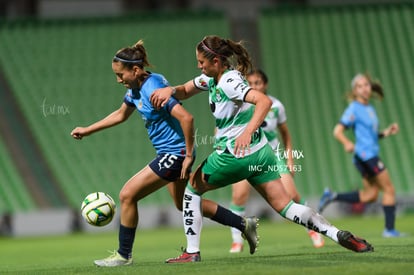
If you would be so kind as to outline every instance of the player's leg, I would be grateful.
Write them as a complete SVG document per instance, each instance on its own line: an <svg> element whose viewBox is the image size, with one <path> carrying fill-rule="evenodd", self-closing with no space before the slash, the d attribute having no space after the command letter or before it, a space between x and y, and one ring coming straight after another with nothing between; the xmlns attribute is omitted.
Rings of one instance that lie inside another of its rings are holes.
<svg viewBox="0 0 414 275"><path fill-rule="evenodd" d="M209 218L214 221L223 225L229 226L235 230L240 234L240 230L244 229L242 221L244 220L238 215L219 205L215 202L207 199L202 199L201 202L202 212L203 216ZM167 187L171 196L173 199L176 206L179 211L182 211L183 207L183 200L187 184L187 180L181 180L168 184Z"/></svg>
<svg viewBox="0 0 414 275"><path fill-rule="evenodd" d="M377 184L375 178L371 177L372 178L365 178L365 176L362 180L363 187L362 189L358 191L358 197L355 195L353 200L351 194L348 199L346 201L347 197L340 194L338 194L336 200L339 201L347 202L352 203L359 203L357 202L368 203L375 202L377 199L379 195L380 188Z"/></svg>
<svg viewBox="0 0 414 275"><path fill-rule="evenodd" d="M184 230L187 240L187 244L186 248L181 255L175 258L170 258L166 260L166 263L175 263L196 262L201 261L200 250L199 246L200 240L200 236L202 225L202 200L201 195L207 190L198 191L193 188L189 183L185 190L183 198L183 205L182 209L183 217ZM192 185L196 185L201 186L202 176L201 167L199 166L194 173L190 177L190 181Z"/></svg>
<svg viewBox="0 0 414 275"><path fill-rule="evenodd" d="M322 216L307 206L298 204L292 201L284 188L280 179L272 181L260 184L261 183L252 183L257 191L262 195L272 208L285 218L322 234L326 236L348 249L358 252L364 252L373 251L373 247L364 240L356 237L347 231L341 231L331 224Z"/></svg>
<svg viewBox="0 0 414 275"><path fill-rule="evenodd" d="M167 184L168 181L159 177L148 165L128 180L120 191L119 200L120 198L120 227L118 236L119 238L119 248L114 254L107 258L100 260L96 260L95 264L99 266L113 266L128 265L132 264L132 250L139 218L137 202Z"/></svg>
<svg viewBox="0 0 414 275"><path fill-rule="evenodd" d="M182 211L182 199L184 195L184 191L187 184L188 179L179 179L174 182L170 182L167 186L169 193L174 202L175 207L176 205L177 210Z"/></svg>
<svg viewBox="0 0 414 275"><path fill-rule="evenodd" d="M375 201L378 195L378 187L370 182L375 175L373 167L376 163L375 158L371 160L365 161L354 155L354 164L355 166L362 176L363 188L362 190L355 190L348 192L340 192L342 193L333 192L328 188L325 189L323 194L320 200L318 208L318 212L321 213L331 202L335 201L339 201L348 203L369 202Z"/></svg>
<svg viewBox="0 0 414 275"><path fill-rule="evenodd" d="M378 186L382 189L383 193L382 199L382 203L385 219L385 227L383 233L383 237L398 237L406 235L402 233L395 229L396 210L396 206L395 189L393 185L387 169L385 169L374 178Z"/></svg>
<svg viewBox="0 0 414 275"><path fill-rule="evenodd" d="M232 185L232 200L229 209L234 213L242 217L246 215L245 209L247 201L249 197L250 191L250 185L248 181L243 180ZM232 243L229 253L237 253L242 252L243 248L243 239L241 231L237 229L232 227L231 229Z"/></svg>
<svg viewBox="0 0 414 275"><path fill-rule="evenodd" d="M361 202L364 203L375 202L377 198L379 193L379 187L372 183L370 179L364 178L362 179L363 187L361 190L356 190L348 192L332 192L329 188L325 189L319 203L318 212L322 213L322 212L326 207L330 203L335 201L349 203L357 203Z"/></svg>
<svg viewBox="0 0 414 275"><path fill-rule="evenodd" d="M223 187L229 183L229 178L234 178L231 176L232 169L242 167L233 162L235 158L231 155L225 156L213 152L208 158L208 161L203 162L191 176L190 181L185 190L183 202L183 218L184 226L187 242L187 247L183 254L176 258L171 258L166 260L167 263L178 263L196 261L200 259L199 253L200 249L200 237L202 225L201 204L201 195L208 191ZM212 214L211 219L225 225L229 225L239 229L247 240L249 244L251 255L255 252L257 244L257 233L256 235L257 222L257 218L243 218L218 205L215 213L209 213ZM239 181L244 178L242 174L237 172L233 174L235 181ZM205 202L203 199L203 212L205 208ZM232 165L223 165L227 161ZM215 203L210 201L212 205Z"/></svg>
<svg viewBox="0 0 414 275"><path fill-rule="evenodd" d="M282 182L285 189L290 196L293 200L295 202L304 205L306 205L306 201L302 199L298 191L297 190L292 174L288 171L281 171L280 173ZM324 246L324 240L322 236L322 235L315 231L307 228L307 232L311 240L314 247L316 248L320 248Z"/></svg>

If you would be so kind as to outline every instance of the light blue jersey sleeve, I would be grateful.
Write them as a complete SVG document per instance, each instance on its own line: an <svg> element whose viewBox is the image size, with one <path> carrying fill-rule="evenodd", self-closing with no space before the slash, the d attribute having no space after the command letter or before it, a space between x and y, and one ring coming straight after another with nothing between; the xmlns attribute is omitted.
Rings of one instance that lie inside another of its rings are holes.
<svg viewBox="0 0 414 275"><path fill-rule="evenodd" d="M352 104L350 104L346 109L342 115L340 119L340 123L346 127L347 128L352 128L354 124L355 120L354 109Z"/></svg>
<svg viewBox="0 0 414 275"><path fill-rule="evenodd" d="M125 103L130 106L135 106L145 123L149 138L158 154L163 153L167 153L182 156L186 154L185 138L179 121L170 114L175 105L180 104L178 100L173 97L170 98L166 105L159 109L154 108L150 101L151 94L157 89L169 86L167 80L161 75L152 73L145 81L142 85L140 90L128 90L124 98Z"/></svg>

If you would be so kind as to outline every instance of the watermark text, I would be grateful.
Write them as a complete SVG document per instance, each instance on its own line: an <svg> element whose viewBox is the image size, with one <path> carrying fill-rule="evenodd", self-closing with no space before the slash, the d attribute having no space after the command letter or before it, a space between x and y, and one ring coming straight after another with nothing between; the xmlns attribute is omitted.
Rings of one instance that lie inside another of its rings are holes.
<svg viewBox="0 0 414 275"><path fill-rule="evenodd" d="M64 105L50 104L48 103L46 98L44 98L44 99L41 106L42 113L44 117L51 116L55 116L62 115L64 116L70 114L70 112L69 107Z"/></svg>

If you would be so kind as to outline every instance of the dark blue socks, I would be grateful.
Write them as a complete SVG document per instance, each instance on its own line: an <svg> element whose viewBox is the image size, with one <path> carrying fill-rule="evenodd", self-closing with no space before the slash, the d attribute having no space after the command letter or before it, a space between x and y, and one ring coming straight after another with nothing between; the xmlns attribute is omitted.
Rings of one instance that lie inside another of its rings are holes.
<svg viewBox="0 0 414 275"><path fill-rule="evenodd" d="M338 193L335 198L332 198L336 201L341 201L345 202L354 203L360 202L359 195L359 191L351 191L353 192L343 193Z"/></svg>
<svg viewBox="0 0 414 275"><path fill-rule="evenodd" d="M119 246L118 253L125 258L128 259L132 257L132 249L134 241L135 236L136 228L131 228L125 227L122 225L120 225L119 236Z"/></svg>
<svg viewBox="0 0 414 275"><path fill-rule="evenodd" d="M245 228L244 219L241 217L235 214L231 211L218 205L217 211L213 217L210 219L224 225L230 226L238 229L242 232L243 232Z"/></svg>
<svg viewBox="0 0 414 275"><path fill-rule="evenodd" d="M393 230L395 226L395 212L396 208L394 204L393 206L383 206L383 208L385 216L385 228L388 230Z"/></svg>

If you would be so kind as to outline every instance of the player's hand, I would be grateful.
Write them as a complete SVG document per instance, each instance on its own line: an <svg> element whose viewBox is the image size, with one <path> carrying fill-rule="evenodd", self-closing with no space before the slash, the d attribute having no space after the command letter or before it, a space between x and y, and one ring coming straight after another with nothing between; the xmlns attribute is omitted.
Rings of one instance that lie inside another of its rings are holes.
<svg viewBox="0 0 414 275"><path fill-rule="evenodd" d="M351 142L347 142L343 145L344 147L345 152L350 153L354 152L354 144Z"/></svg>
<svg viewBox="0 0 414 275"><path fill-rule="evenodd" d="M387 136L394 135L398 133L399 131L399 125L396 123L391 124L385 131L384 129L384 135Z"/></svg>
<svg viewBox="0 0 414 275"><path fill-rule="evenodd" d="M89 135L89 134L86 129L85 127L76 127L76 128L72 130L71 134L70 134L73 138L81 140L83 137Z"/></svg>
<svg viewBox="0 0 414 275"><path fill-rule="evenodd" d="M182 164L182 168L181 172L180 179L188 179L189 177L190 172L192 164L194 163L194 158L191 156L186 156Z"/></svg>
<svg viewBox="0 0 414 275"><path fill-rule="evenodd" d="M163 107L167 103L171 96L172 87L165 87L156 90L152 93L150 97L150 101L153 106L155 109L159 109Z"/></svg>
<svg viewBox="0 0 414 275"><path fill-rule="evenodd" d="M240 136L236 138L235 142L234 153L236 157L244 157L246 153L250 153L250 147L251 139L251 135L247 134L243 132Z"/></svg>

